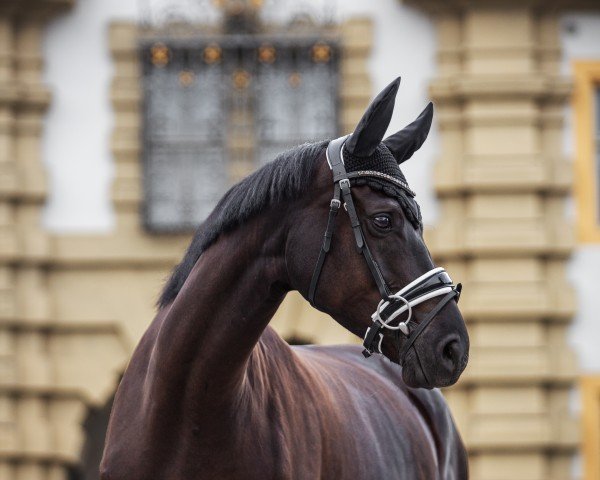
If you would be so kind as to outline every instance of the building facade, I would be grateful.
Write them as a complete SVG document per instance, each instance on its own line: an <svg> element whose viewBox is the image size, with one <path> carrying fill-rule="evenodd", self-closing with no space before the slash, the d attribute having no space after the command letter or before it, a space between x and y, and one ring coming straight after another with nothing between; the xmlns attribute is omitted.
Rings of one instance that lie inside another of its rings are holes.
<svg viewBox="0 0 600 480"><path fill-rule="evenodd" d="M413 119L430 97L437 109L433 133L406 173L424 211L428 243L437 260L466 285L461 307L469 326L472 345L471 363L458 384L445 392L469 451L473 480L600 478L600 363L595 266L600 266L598 198L598 127L600 115L600 18L596 2L457 2L380 0L339 4L334 16L309 23L297 16L314 63L325 59L325 46L336 56L338 133L350 132L374 92L400 73L404 77L392 130ZM144 212L149 198L144 178L146 163L144 47L157 67L174 52L171 43L190 32L158 29L133 2L76 2L68 0L32 0L18 4L0 1L0 285L0 478L27 480L94 478L107 412L119 378L136 343L153 316L155 301L165 276L182 255L190 233L157 233L147 228ZM234 89L227 113L229 133L221 147L227 151L224 173L229 184L256 169L255 153L263 144L252 135L263 118L241 104L242 93ZM290 294L272 323L284 338L302 342L332 343L357 341L297 295ZM264 40L270 35L285 37L277 28L289 20L289 12L258 2L220 2L213 17L195 32L211 39L201 50L211 58L227 33L219 8L237 4L250 5L266 16L257 49L275 45ZM284 73L292 89L308 79L308 66ZM199 74L183 66L174 78L182 89L194 82ZM240 88L253 79L245 68L234 67L230 78ZM326 3L306 2L323 17Z"/></svg>

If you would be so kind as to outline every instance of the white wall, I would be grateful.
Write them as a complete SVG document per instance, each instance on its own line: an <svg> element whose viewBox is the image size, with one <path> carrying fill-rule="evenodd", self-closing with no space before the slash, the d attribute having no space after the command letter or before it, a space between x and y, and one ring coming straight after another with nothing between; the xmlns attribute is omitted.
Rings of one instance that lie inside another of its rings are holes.
<svg viewBox="0 0 600 480"><path fill-rule="evenodd" d="M109 19L134 16L134 0L76 1L73 10L52 22L46 30L43 44L45 63L45 80L53 92L53 100L45 122L43 141L43 158L47 166L50 186L49 197L44 219L46 226L55 231L65 231L108 230L112 224L112 213L109 197L112 163L109 150L111 119L109 97L109 87L112 71L107 42L107 28Z"/></svg>
<svg viewBox="0 0 600 480"><path fill-rule="evenodd" d="M139 0L84 0L76 2L73 10L57 19L47 28L44 39L45 77L53 92L53 102L46 119L43 142L43 157L48 169L50 185L49 198L44 218L45 227L56 232L110 231L114 224L110 193L113 165L109 145L112 121L109 91L112 69L108 48L108 24L115 19L136 20L139 16ZM355 15L369 15L374 19L375 41L370 66L375 93L397 76L404 77L398 97L397 111L389 131L398 129L415 118L427 102L427 83L434 73L435 36L433 26L426 16L393 0L346 0L337 2L335 14L340 19ZM431 170L438 144L435 125L429 139L418 154L405 166L405 173L421 204L426 224L435 221L436 206L431 183ZM303 3L297 10L308 4L317 12L332 8L332 0L310 0Z"/></svg>
<svg viewBox="0 0 600 480"><path fill-rule="evenodd" d="M578 245L569 265L568 273L569 279L576 292L577 298L577 314L570 332L570 341L579 358L581 367L585 371L600 372L600 279L598 275L600 271L600 245ZM563 51L562 72L571 76L573 60L600 60L600 13L570 13L562 18L561 40ZM567 124L565 130L565 151L570 159L574 159L576 154L574 145L573 116L571 108L567 106ZM570 221L575 222L575 208L572 203L568 215Z"/></svg>

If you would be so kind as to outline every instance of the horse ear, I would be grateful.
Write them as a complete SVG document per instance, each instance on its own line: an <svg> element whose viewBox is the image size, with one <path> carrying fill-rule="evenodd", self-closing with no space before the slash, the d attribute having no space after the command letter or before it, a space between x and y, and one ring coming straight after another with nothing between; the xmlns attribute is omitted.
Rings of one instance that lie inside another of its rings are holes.
<svg viewBox="0 0 600 480"><path fill-rule="evenodd" d="M361 157L367 157L373 154L373 153L380 143L389 125L393 112L395 99L400 83L400 76L388 85L372 102L363 115L354 132L344 144L349 153Z"/></svg>
<svg viewBox="0 0 600 480"><path fill-rule="evenodd" d="M398 132L386 138L383 142L395 157L396 161L400 164L409 159L422 145L426 139L430 130L433 116L433 104L430 102L416 120Z"/></svg>

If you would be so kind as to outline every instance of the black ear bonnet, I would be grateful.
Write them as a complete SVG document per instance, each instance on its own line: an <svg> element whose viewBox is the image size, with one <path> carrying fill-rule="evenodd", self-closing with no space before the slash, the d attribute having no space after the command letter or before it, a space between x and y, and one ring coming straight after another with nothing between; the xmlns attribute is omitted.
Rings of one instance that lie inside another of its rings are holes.
<svg viewBox="0 0 600 480"><path fill-rule="evenodd" d="M406 193L414 197L415 195L409 187L405 177L393 155L384 143L380 143L375 150L373 154L368 157L361 157L354 155L344 146L343 155L347 172L364 171L373 170L385 174L398 180L406 185Z"/></svg>
<svg viewBox="0 0 600 480"><path fill-rule="evenodd" d="M384 139L383 138L392 117L396 94L400 84L400 78L397 78L378 94L364 113L354 132L345 141L342 151L345 168L348 173L356 173L351 182L356 185L366 185L398 200L402 206L410 222L417 227L421 227L421 216L419 207L414 199L415 193L411 190L399 165L410 158L413 154L424 142L430 129L433 115L433 107L430 102L416 120L400 131Z"/></svg>

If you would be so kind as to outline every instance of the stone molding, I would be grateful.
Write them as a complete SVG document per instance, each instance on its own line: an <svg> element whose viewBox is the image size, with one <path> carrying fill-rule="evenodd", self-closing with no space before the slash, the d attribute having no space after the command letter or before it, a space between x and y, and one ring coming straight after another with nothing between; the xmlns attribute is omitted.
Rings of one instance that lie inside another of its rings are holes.
<svg viewBox="0 0 600 480"><path fill-rule="evenodd" d="M81 424L90 406L101 405L113 394L115 385L132 345L123 342L126 337L110 316L96 323L62 318L56 307L55 239L42 230L40 216L47 189L40 148L43 119L51 99L50 91L42 82L41 36L46 20L67 8L74 2L63 0L0 2L0 478L20 480L55 480L67 478L67 468L79 463L82 438Z"/></svg>
<svg viewBox="0 0 600 480"><path fill-rule="evenodd" d="M17 1L11 0L0 0L0 17L16 20L26 19L29 20L41 20L45 21L56 15L73 7L76 0L21 0Z"/></svg>
<svg viewBox="0 0 600 480"><path fill-rule="evenodd" d="M578 423L570 416L569 397L578 373L575 356L566 343L567 330L575 311L575 298L566 281L565 267L574 245L572 228L564 222L564 200L571 192L572 177L570 165L561 154L564 107L571 94L572 80L560 77L558 11L548 7L562 2L430 1L409 3L433 14L438 33L438 75L430 82L430 94L436 107L442 150L435 168L435 185L440 201L440 222L427 236L432 251L466 286L460 305L468 322L471 339L471 363L457 385L445 392L470 452L471 478L475 480L518 478L523 480L562 479L571 478L571 459L578 446Z"/></svg>
<svg viewBox="0 0 600 480"><path fill-rule="evenodd" d="M598 3L594 0L399 0L400 2L420 9L435 17L474 9L487 9L492 11L507 8L527 8L539 12L548 13L552 15L557 15L566 10L598 10Z"/></svg>

